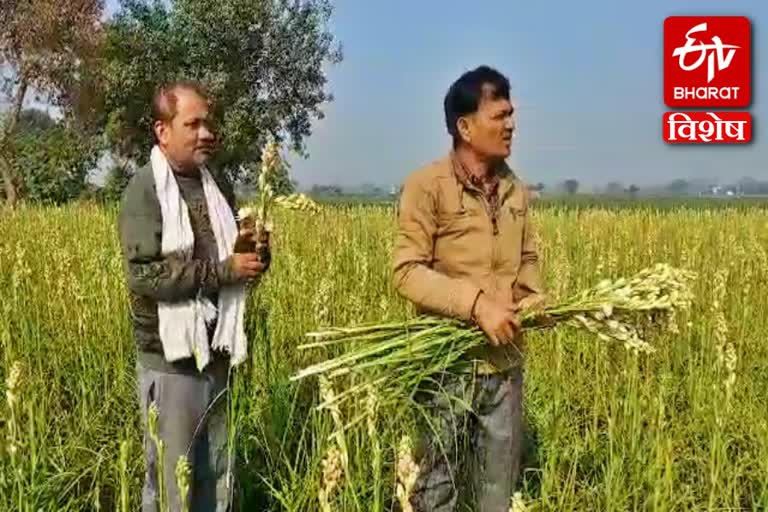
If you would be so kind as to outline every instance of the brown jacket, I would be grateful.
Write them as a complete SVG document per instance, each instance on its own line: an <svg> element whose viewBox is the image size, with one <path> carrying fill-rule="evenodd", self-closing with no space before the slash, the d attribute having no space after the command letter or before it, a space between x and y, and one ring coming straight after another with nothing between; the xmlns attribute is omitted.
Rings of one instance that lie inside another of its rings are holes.
<svg viewBox="0 0 768 512"><path fill-rule="evenodd" d="M399 203L398 232L393 259L394 281L400 294L415 304L420 312L471 321L473 307L480 291L517 302L528 295L543 293L529 211L529 195L526 187L505 164L499 168L498 202L495 216L482 192L465 178L453 153L414 172L404 182ZM514 347L493 347L489 345L472 355L502 370L518 360Z"/></svg>

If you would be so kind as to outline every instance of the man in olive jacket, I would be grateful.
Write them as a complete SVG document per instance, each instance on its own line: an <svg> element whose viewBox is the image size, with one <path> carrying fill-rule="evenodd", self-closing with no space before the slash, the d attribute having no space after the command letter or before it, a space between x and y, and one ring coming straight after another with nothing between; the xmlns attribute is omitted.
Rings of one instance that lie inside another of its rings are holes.
<svg viewBox="0 0 768 512"><path fill-rule="evenodd" d="M522 405L522 340L517 312L544 300L530 215L528 189L506 165L514 132L513 112L507 79L496 71L483 66L460 77L449 89L444 103L447 128L454 140L451 153L413 172L405 181L401 192L398 217L399 226L393 261L395 285L401 294L415 304L419 311L474 322L487 334L488 344L471 354L477 369L474 380L446 375L438 388L424 394L423 401L432 417L423 434L426 452L411 501L418 512L446 512L456 510L459 493L456 486L465 479L460 469L465 462L474 463L473 487L476 510L488 512L508 511L513 486L518 478L523 432ZM466 441L473 443L474 460L464 462L461 444ZM472 415L448 395L458 395L472 404Z"/></svg>
<svg viewBox="0 0 768 512"><path fill-rule="evenodd" d="M154 403L159 413L157 424L159 435L164 444L163 477L170 511L180 510L180 497L175 478L175 468L180 456L186 456L191 466L190 490L187 499L193 511L224 511L230 508L231 485L228 469L227 444L226 400L220 400L227 390L229 362L227 354L212 350L210 362L199 372L193 357L169 362L165 356L158 328L158 302L171 303L193 299L201 295L216 305L219 292L225 287L243 283L255 278L266 270L255 253L235 254L221 261L204 191L200 168L207 162L214 148L215 138L210 125L208 100L199 85L189 82L176 82L158 89L153 101L154 135L158 146L167 161L186 207L194 239L192 258L174 254L162 254L163 219L151 164L138 170L129 183L123 195L119 216L119 232L130 300L133 330L138 349L137 364L138 393L145 429L145 453L147 470L141 506L145 512L157 510L159 499L158 470L161 462L146 429L150 405ZM234 215L235 201L232 189L222 174L210 172ZM216 326L215 321L207 327L210 340ZM241 232L239 237L250 237L251 233Z"/></svg>

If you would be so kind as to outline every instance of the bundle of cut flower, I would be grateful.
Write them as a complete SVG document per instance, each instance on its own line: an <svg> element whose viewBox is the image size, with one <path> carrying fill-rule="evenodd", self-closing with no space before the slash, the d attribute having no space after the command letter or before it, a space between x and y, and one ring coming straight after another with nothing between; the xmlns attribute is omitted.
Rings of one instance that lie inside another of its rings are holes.
<svg viewBox="0 0 768 512"><path fill-rule="evenodd" d="M361 398L372 384L379 391L381 402L399 402L410 397L420 383L442 372L462 372L468 369L468 358L463 357L468 351L487 342L484 333L478 328L455 320L429 317L420 317L409 321L335 328L306 335L317 340L299 347L307 349L343 344L352 345L348 351L339 356L305 368L291 378L297 380L320 374L332 379L344 376L356 376L334 399L336 405ZM679 311L690 308L692 299L691 284L696 274L663 263L642 270L630 278L621 278L615 281L605 280L561 303L520 313L522 332L568 326L593 332L600 340L620 342L628 349L638 352L653 352L654 348L640 336L641 329L659 329ZM330 405L324 402L318 408L324 408Z"/></svg>

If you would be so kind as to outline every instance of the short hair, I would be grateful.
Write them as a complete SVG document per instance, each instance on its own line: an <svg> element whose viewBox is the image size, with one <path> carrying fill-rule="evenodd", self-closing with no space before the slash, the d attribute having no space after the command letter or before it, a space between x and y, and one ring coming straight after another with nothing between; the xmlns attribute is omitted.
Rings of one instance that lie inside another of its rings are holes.
<svg viewBox="0 0 768 512"><path fill-rule="evenodd" d="M178 90L192 91L208 101L210 101L210 97L204 87L200 82L192 80L174 80L158 87L153 95L152 104L152 117L153 123L157 121L169 122L173 120L177 113L177 103L178 99L176 93Z"/></svg>
<svg viewBox="0 0 768 512"><path fill-rule="evenodd" d="M509 100L510 94L510 85L508 79L498 71L488 66L483 65L464 73L450 86L444 100L445 119L447 130L456 143L459 137L457 126L457 122L459 118L477 111L485 94L484 87L490 85L490 95L492 99L503 98Z"/></svg>

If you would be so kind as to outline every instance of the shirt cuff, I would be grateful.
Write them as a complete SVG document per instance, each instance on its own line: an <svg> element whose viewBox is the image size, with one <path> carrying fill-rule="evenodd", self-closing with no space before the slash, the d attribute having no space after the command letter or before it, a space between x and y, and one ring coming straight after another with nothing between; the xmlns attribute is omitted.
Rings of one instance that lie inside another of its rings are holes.
<svg viewBox="0 0 768 512"><path fill-rule="evenodd" d="M219 262L216 269L220 286L225 286L234 285L240 281L232 268L231 262L233 258L231 256L226 259Z"/></svg>

